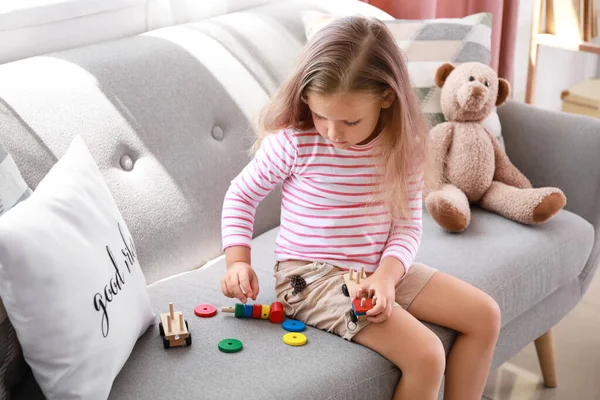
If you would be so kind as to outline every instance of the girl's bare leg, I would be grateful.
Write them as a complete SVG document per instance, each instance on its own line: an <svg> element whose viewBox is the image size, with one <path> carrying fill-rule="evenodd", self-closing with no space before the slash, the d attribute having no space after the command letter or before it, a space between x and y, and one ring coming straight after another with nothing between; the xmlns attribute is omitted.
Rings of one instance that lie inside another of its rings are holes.
<svg viewBox="0 0 600 400"><path fill-rule="evenodd" d="M389 318L385 322L377 324L372 322L354 336L353 341L372 349L388 359L401 369L402 375L394 395L394 400L418 399L422 400L437 399L444 371L446 358L443 346L439 338L428 328L402 308L396 307Z"/></svg>
<svg viewBox="0 0 600 400"><path fill-rule="evenodd" d="M488 375L501 324L500 310L495 300L484 292L456 278L441 272L436 272L407 310L419 320L426 321L456 330L459 334L448 356L445 385L445 400L477 400L481 398Z"/></svg>

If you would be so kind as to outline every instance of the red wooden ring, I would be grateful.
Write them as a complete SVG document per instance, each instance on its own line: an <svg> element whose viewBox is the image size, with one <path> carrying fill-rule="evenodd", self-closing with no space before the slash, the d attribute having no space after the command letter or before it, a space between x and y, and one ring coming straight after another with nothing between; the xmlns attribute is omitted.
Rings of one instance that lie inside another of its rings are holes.
<svg viewBox="0 0 600 400"><path fill-rule="evenodd" d="M252 318L256 319L260 319L261 318L262 310L262 305L260 304L254 304L253 307Z"/></svg>
<svg viewBox="0 0 600 400"><path fill-rule="evenodd" d="M216 315L217 311L216 307L212 305L208 304L201 304L197 306L196 306L194 310L195 315L196 315L200 317L211 317L215 315Z"/></svg>

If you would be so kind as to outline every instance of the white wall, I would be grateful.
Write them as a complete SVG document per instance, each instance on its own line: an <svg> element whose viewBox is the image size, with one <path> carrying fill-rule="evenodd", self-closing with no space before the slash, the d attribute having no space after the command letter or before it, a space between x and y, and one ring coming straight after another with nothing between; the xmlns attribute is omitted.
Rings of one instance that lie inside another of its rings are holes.
<svg viewBox="0 0 600 400"><path fill-rule="evenodd" d="M538 57L538 71L534 102L536 106L553 110L560 110L562 105L560 95L562 91L597 74L599 56L587 53L577 52L541 46ZM513 87L515 100L524 101L527 75L529 51L529 40L531 31L532 1L522 0L519 6L519 15L515 56L515 71Z"/></svg>

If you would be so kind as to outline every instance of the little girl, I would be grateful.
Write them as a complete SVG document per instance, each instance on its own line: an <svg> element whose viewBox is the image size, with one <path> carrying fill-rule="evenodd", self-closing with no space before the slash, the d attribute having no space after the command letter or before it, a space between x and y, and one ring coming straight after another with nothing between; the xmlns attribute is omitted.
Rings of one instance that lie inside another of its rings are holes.
<svg viewBox="0 0 600 400"><path fill-rule="evenodd" d="M430 175L426 149L428 128L413 92L403 57L387 27L381 21L359 17L337 19L317 33L307 46L298 65L264 110L254 158L233 181L226 195L223 208L222 233L227 269L221 283L224 295L245 302L259 294L258 279L251 265L250 250L255 212L260 201L278 185L282 185L281 224L276 243L275 287L278 299L284 306L286 315L368 347L387 358L403 371L393 399L436 399L445 372L445 400L481 399L500 328L500 311L495 301L482 291L449 275L414 261L422 235L422 189ZM350 321L351 300L341 292L347 270L364 268L368 276L350 293L353 298L373 292L377 299L366 320ZM419 320L448 327L459 332L447 359L441 340Z"/></svg>

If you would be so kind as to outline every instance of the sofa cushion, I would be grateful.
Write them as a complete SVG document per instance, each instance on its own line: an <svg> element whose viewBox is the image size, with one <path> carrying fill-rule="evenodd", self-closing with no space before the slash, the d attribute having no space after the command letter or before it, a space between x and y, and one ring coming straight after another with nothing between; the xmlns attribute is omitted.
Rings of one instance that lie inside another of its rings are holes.
<svg viewBox="0 0 600 400"><path fill-rule="evenodd" d="M191 348L164 350L156 327L145 334L138 342L128 362L114 383L111 399L134 398L162 398L168 394L204 393L207 398L234 398L257 399L279 398L283 387L287 393L302 393L302 398L390 398L399 374L392 364L372 351L323 331L308 327L305 333L309 343L296 349L284 344L281 337L286 333L281 326L265 320L237 319L231 314L218 312L216 316L206 319L195 317L192 310L200 303L211 303L220 310L221 306L232 306L238 301L222 296L220 282L225 267L224 258L220 257L199 270L178 275L151 285L150 293L156 312L168 310L168 303L173 302L188 316L190 328L195 338ZM424 215L424 239L416 259L482 288L498 300L503 313L503 326L551 294L561 285L577 276L590 253L593 237L591 225L579 217L565 210L545 225L537 227L523 226L491 213L474 208L471 226L467 232L457 235L443 232L428 215ZM253 243L252 255L253 265L259 275L260 293L254 304L271 304L275 299L273 284L274 244L277 228L257 237ZM234 355L221 353L217 348L219 340L230 337L242 340L245 349ZM453 330L426 323L440 337L448 351L455 336ZM174 369L181 371L176 380L171 379L169 372ZM264 385L264 380L275 380L277 385ZM355 365L369 365L364 370Z"/></svg>
<svg viewBox="0 0 600 400"><path fill-rule="evenodd" d="M221 292L220 281L225 267L224 258L220 257L199 270L181 274L153 284L149 288L155 312L166 312L171 301L186 315L194 340L191 347L164 350L157 326L140 339L121 373L115 380L109 399L137 399L188 398L194 393L202 393L202 399L241 399L252 400L279 399L285 397L303 399L391 398L393 384L398 380L399 372L390 362L367 349L326 332L308 326L303 333L309 341L303 346L295 347L284 344L283 335L287 333L280 324L273 324L269 320L239 319L232 314L221 312L221 306L234 306L238 301L224 297ZM274 243L278 229L276 228L257 237L253 243L252 260L259 276L260 292L256 301L247 304L270 304L276 300L273 283ZM242 352L230 354L219 351L217 342L226 338L238 338L244 345ZM219 310L213 318L197 318L193 312L195 306L204 303L213 304ZM363 371L355 365L369 365ZM178 371L176 380L172 378L172 371ZM352 387L358 381L365 383L357 387Z"/></svg>
<svg viewBox="0 0 600 400"><path fill-rule="evenodd" d="M547 297L562 285L578 276L581 272L590 254L594 238L594 231L592 225L576 214L563 210L545 224L537 226L530 226L518 224L500 216L475 207L472 211L472 222L467 231L459 234L446 233L426 212L424 219L424 237L416 259L455 276L485 291L495 298L502 311L503 326L511 321Z"/></svg>

